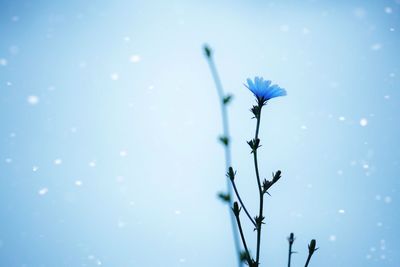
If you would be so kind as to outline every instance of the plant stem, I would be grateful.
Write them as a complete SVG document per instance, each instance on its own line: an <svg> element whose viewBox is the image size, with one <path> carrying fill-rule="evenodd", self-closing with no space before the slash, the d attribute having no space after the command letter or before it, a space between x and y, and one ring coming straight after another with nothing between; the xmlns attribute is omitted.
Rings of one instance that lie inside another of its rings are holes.
<svg viewBox="0 0 400 267"><path fill-rule="evenodd" d="M249 252L245 239L241 224L239 216L235 216L236 218L237 223L239 231L241 238L245 251L246 255L246 259L249 265L251 264L250 252Z"/></svg>
<svg viewBox="0 0 400 267"><path fill-rule="evenodd" d="M234 180L231 179L232 184L233 188L241 206L252 223L255 227L257 227L255 222L247 210L239 194L235 183Z"/></svg>
<svg viewBox="0 0 400 267"><path fill-rule="evenodd" d="M289 246L288 261L288 267L292 266L291 265L291 261L292 249L292 243L289 242Z"/></svg>
<svg viewBox="0 0 400 267"><path fill-rule="evenodd" d="M312 254L309 254L307 260L305 264L305 267L307 267L309 263L312 256Z"/></svg>
<svg viewBox="0 0 400 267"><path fill-rule="evenodd" d="M256 266L260 265L259 264L260 249L261 241L261 230L262 226L263 210L263 201L264 195L262 189L261 182L259 174L258 163L257 152L257 148L255 148L253 152L254 160L255 171L256 175L259 192L259 213L258 217L261 221L257 227L256 226L257 233L257 237L256 258ZM254 140L258 139L259 130L260 126L261 114L262 105L259 105L260 108L258 116L256 117L257 121L255 136Z"/></svg>
<svg viewBox="0 0 400 267"><path fill-rule="evenodd" d="M224 103L224 99L225 95L223 89L212 55L206 56L217 91L220 101L221 114L222 118L223 130L223 136L227 138L228 142L224 145L225 157L225 167L227 173L229 167L231 167L231 160L230 137L229 130L228 115L226 105L226 103ZM235 226L235 218L231 211L232 202L233 204L231 193L232 195L232 188L227 178L226 184L227 190L228 195L230 196L228 204L228 209L230 218L234 244L238 260L238 266L240 267L244 266L240 256L241 254L241 250L240 243L237 230Z"/></svg>

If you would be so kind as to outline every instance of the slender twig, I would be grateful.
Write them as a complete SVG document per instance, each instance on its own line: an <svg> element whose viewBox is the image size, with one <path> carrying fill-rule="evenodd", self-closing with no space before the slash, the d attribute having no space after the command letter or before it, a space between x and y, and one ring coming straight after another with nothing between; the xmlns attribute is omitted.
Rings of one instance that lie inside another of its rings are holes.
<svg viewBox="0 0 400 267"><path fill-rule="evenodd" d="M249 265L251 264L251 259L250 254L245 238L239 217L240 209L238 206L237 202L234 203L233 212L235 216L239 231L243 246L244 246L245 252L246 253L245 258Z"/></svg>
<svg viewBox="0 0 400 267"><path fill-rule="evenodd" d="M316 247L316 240L314 239L313 238L308 246L309 252L305 265L305 267L308 267L308 265L314 252L319 249L317 248Z"/></svg>
<svg viewBox="0 0 400 267"><path fill-rule="evenodd" d="M313 254L309 254L305 264L305 267L307 267L311 259L312 255Z"/></svg>
<svg viewBox="0 0 400 267"><path fill-rule="evenodd" d="M263 217L263 204L264 194L262 189L260 177L259 173L258 164L257 152L258 146L255 146L253 150L253 154L255 170L259 192L259 213L258 217L256 231L257 229L257 236L256 257L256 265L259 264L260 249L261 241L261 232ZM260 125L262 104L259 104L259 112L257 118L256 116L257 122L255 136L254 141L257 142Z"/></svg>
<svg viewBox="0 0 400 267"><path fill-rule="evenodd" d="M230 138L228 118L227 105L226 97L213 59L211 50L208 46L204 46L204 50L216 88L220 101L221 114L222 118L223 130L224 145L225 157L225 167L227 172L231 164L231 159ZM232 188L228 180L226 183L228 197L228 201L229 212L232 230L234 245L238 259L238 266L242 267L243 263L241 259L241 250L240 243L237 230L235 226L235 216L231 213L230 208L232 205L232 198L231 196L232 192Z"/></svg>
<svg viewBox="0 0 400 267"><path fill-rule="evenodd" d="M245 206L239 194L235 183L233 179L230 179L232 183L233 188L238 199L241 205L241 206L252 223L255 227L257 227L256 223L251 216Z"/></svg>
<svg viewBox="0 0 400 267"><path fill-rule="evenodd" d="M288 260L288 267L292 266L291 265L291 257L294 252L292 252L292 246L294 242L295 238L293 233L292 232L288 238L287 237L289 244Z"/></svg>

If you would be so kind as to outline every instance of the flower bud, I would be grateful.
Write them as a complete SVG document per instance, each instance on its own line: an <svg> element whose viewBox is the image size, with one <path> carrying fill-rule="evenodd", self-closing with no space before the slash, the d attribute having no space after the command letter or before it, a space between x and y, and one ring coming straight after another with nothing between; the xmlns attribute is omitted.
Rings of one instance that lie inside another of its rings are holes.
<svg viewBox="0 0 400 267"><path fill-rule="evenodd" d="M314 239L313 238L308 246L310 256L311 255L319 248L316 248L316 240Z"/></svg>
<svg viewBox="0 0 400 267"><path fill-rule="evenodd" d="M211 57L212 53L211 49L206 43L203 47L205 56L209 58Z"/></svg>
<svg viewBox="0 0 400 267"><path fill-rule="evenodd" d="M240 210L238 203L235 201L232 208L234 214L237 218L239 216Z"/></svg>

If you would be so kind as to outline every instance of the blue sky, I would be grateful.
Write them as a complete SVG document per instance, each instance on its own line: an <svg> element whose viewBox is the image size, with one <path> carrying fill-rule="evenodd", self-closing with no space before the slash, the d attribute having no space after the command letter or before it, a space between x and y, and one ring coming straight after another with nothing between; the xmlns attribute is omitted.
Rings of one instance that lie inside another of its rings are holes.
<svg viewBox="0 0 400 267"><path fill-rule="evenodd" d="M265 202L266 223L263 239L262 266L281 266L286 264L287 237L291 231L297 236L293 266L303 266L307 253L307 243L314 237L320 247L309 266L397 267L400 263L399 226L400 123L399 1L47 1L0 1L0 265L9 267L96 266L236 266L227 208L218 201L215 195L225 187L223 150L217 140L221 127L219 104L211 76L202 52L203 43L207 43L215 50L215 59L225 90L235 96L229 109L232 139L233 164L238 173L237 184L251 212L257 210L256 185L247 141L253 137L255 124L249 111L255 99L243 84L248 77L262 76L287 89L287 97L272 100L264 110L260 133L263 145L259 153L261 175L267 177L279 168L284 175ZM252 228L247 224L246 232L253 247L255 240Z"/></svg>

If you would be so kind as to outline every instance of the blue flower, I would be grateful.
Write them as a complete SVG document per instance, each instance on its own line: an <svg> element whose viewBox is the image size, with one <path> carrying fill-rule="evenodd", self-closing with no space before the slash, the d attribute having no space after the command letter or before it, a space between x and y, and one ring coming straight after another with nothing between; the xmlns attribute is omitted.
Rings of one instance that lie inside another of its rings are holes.
<svg viewBox="0 0 400 267"><path fill-rule="evenodd" d="M247 80L247 85L245 84L246 87L254 94L261 105L264 105L266 101L267 101L273 98L281 96L285 96L287 94L285 89L282 88L277 85L271 85L271 81L267 80L265 80L261 77L255 77L253 82L249 77Z"/></svg>

